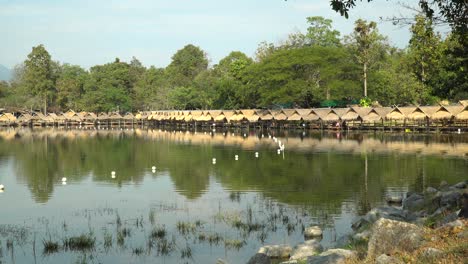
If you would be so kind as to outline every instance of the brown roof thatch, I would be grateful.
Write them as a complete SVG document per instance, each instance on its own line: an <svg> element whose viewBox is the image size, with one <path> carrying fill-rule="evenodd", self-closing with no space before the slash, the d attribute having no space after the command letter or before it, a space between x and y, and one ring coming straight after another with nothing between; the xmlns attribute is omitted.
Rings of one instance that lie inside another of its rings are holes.
<svg viewBox="0 0 468 264"><path fill-rule="evenodd" d="M386 113L381 113L385 115L381 116L383 115L379 114L377 110L379 108L375 108L373 109L372 109L366 114L362 116L361 117L364 123L365 122L376 122L381 120L385 118L385 117Z"/></svg>
<svg viewBox="0 0 468 264"><path fill-rule="evenodd" d="M407 118L413 120L423 120L429 117L424 110L423 110L419 107L418 106L415 110L407 115Z"/></svg>
<svg viewBox="0 0 468 264"><path fill-rule="evenodd" d="M436 111L431 115L431 119L436 120L446 119L450 119L454 116L447 108L447 106L440 106L438 110Z"/></svg>
<svg viewBox="0 0 468 264"><path fill-rule="evenodd" d="M257 112L257 110L253 109L243 109L245 110L241 110L241 111L244 116L249 122L254 123L258 122L260 120L260 116Z"/></svg>
<svg viewBox="0 0 468 264"><path fill-rule="evenodd" d="M459 103L461 105L464 107L468 106L468 100L460 100Z"/></svg>
<svg viewBox="0 0 468 264"><path fill-rule="evenodd" d="M407 118L409 114L415 111L416 109L416 107L397 107L392 110L386 115L386 119L393 120L403 120Z"/></svg>
<svg viewBox="0 0 468 264"><path fill-rule="evenodd" d="M259 111L258 113L260 117L260 119L265 121L269 121L273 120L273 114L268 110L261 110L263 111Z"/></svg>
<svg viewBox="0 0 468 264"><path fill-rule="evenodd" d="M463 110L456 115L455 118L458 120L468 120L468 105L466 106L465 106Z"/></svg>
<svg viewBox="0 0 468 264"><path fill-rule="evenodd" d="M12 114L10 113L4 113L6 114L0 115L0 122L11 122L16 121L17 118Z"/></svg>

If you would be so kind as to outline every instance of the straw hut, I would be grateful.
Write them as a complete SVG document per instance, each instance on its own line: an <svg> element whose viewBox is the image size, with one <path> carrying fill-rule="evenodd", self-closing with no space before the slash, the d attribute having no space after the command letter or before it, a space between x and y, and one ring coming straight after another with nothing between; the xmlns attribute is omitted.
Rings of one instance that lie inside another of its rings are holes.
<svg viewBox="0 0 468 264"><path fill-rule="evenodd" d="M445 106L445 107L452 115L454 117L462 111L463 111L465 107L461 105L452 105L450 106Z"/></svg>
<svg viewBox="0 0 468 264"><path fill-rule="evenodd" d="M320 120L327 122L336 122L340 120L340 116L339 115L334 109L328 108L324 108L320 109L315 109L314 112L319 116Z"/></svg>
<svg viewBox="0 0 468 264"><path fill-rule="evenodd" d="M397 107L392 110L386 115L386 119L393 120L404 120L408 118L408 115L416 110L416 107Z"/></svg>
<svg viewBox="0 0 468 264"><path fill-rule="evenodd" d="M133 123L135 119L134 115L132 113L128 112L129 113L126 113L123 117L124 122L127 124L133 124Z"/></svg>
<svg viewBox="0 0 468 264"><path fill-rule="evenodd" d="M314 109L297 109L298 112L301 116L302 120L306 121L307 122L312 122L320 120L318 113L316 113Z"/></svg>
<svg viewBox="0 0 468 264"><path fill-rule="evenodd" d="M455 116L456 120L468 120L468 103L463 109L462 111L461 111Z"/></svg>
<svg viewBox="0 0 468 264"><path fill-rule="evenodd" d="M68 119L76 115L76 111L75 113L74 111L70 109L70 111L69 109L66 113L62 114Z"/></svg>
<svg viewBox="0 0 468 264"><path fill-rule="evenodd" d="M13 114L9 113L4 113L6 114L0 115L0 123L10 124L15 122L17 119Z"/></svg>
<svg viewBox="0 0 468 264"><path fill-rule="evenodd" d="M233 110L224 110L223 113L227 121L227 122L231 122L232 117L235 115L235 111Z"/></svg>
<svg viewBox="0 0 468 264"><path fill-rule="evenodd" d="M30 114L26 113L22 113L17 119L17 122L21 125L23 126L31 124L31 123L33 119L33 118Z"/></svg>
<svg viewBox="0 0 468 264"><path fill-rule="evenodd" d="M208 112L212 118L213 120L214 122L218 116L222 114L222 111L220 110L209 110Z"/></svg>
<svg viewBox="0 0 468 264"><path fill-rule="evenodd" d="M364 117L368 115L371 112L372 108L368 107L351 107L353 108L348 108L348 109L345 114L342 115L341 118L344 121L356 121L360 120L363 121Z"/></svg>
<svg viewBox="0 0 468 264"><path fill-rule="evenodd" d="M418 121L419 120L424 120L430 116L424 111L422 107L416 107L416 109L407 115L407 119Z"/></svg>
<svg viewBox="0 0 468 264"><path fill-rule="evenodd" d="M246 109L241 111L247 121L252 124L258 123L261 119L260 120L260 116L257 112L257 110L253 109Z"/></svg>
<svg viewBox="0 0 468 264"><path fill-rule="evenodd" d="M430 119L434 121L441 120L448 120L455 116L454 115L448 108L448 106L441 106L431 115Z"/></svg>
<svg viewBox="0 0 468 264"><path fill-rule="evenodd" d="M273 110L272 113L274 120L281 122L285 122L288 118L288 117L284 110Z"/></svg>
<svg viewBox="0 0 468 264"><path fill-rule="evenodd" d="M225 113L224 115L224 111L220 111L220 113L214 118L214 122L220 124L222 123L223 124L228 121L227 120Z"/></svg>
<svg viewBox="0 0 468 264"><path fill-rule="evenodd" d="M97 120L97 122L100 124L107 123L109 120L109 115L107 113L101 112L103 113L99 113L97 117L98 122Z"/></svg>
<svg viewBox="0 0 468 264"><path fill-rule="evenodd" d="M191 112L192 111L189 111L184 114L184 118L183 121L187 123L193 121L193 116Z"/></svg>
<svg viewBox="0 0 468 264"><path fill-rule="evenodd" d="M193 110L192 112L191 110L192 120L195 121L202 121L203 111L199 110Z"/></svg>
<svg viewBox="0 0 468 264"><path fill-rule="evenodd" d="M241 110L240 112L239 110L234 112L236 113L231 117L230 122L232 122L236 123L241 122L245 117Z"/></svg>
<svg viewBox="0 0 468 264"><path fill-rule="evenodd" d="M459 102L459 106L460 105L464 107L468 106L468 100L460 100Z"/></svg>
<svg viewBox="0 0 468 264"><path fill-rule="evenodd" d="M267 110L264 110L257 112L259 115L261 120L264 121L272 121L273 119L273 115L271 111Z"/></svg>
<svg viewBox="0 0 468 264"><path fill-rule="evenodd" d="M53 118L49 116L46 116L40 112L35 113L34 114L37 118L36 117L37 122L38 120L37 125L44 124L44 125L53 124L54 122Z"/></svg>

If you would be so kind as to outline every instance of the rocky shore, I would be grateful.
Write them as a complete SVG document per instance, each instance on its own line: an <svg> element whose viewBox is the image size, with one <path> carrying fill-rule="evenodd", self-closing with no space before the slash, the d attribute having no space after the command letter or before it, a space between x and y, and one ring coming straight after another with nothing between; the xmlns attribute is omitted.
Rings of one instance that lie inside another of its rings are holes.
<svg viewBox="0 0 468 264"><path fill-rule="evenodd" d="M294 246L288 245L268 245L261 247L255 255L250 258L247 264L259 264L280 263L284 264L301 263L313 264L332 263L377 263L381 264L398 263L439 263L442 258L444 263L463 263L468 257L468 180L451 186L445 182L441 183L439 187L428 187L423 193L409 192L403 197L387 197L388 206L374 208L365 215L358 218L352 224L353 233L341 237L332 248L325 250L320 243L322 232L319 226L312 226L304 229L304 242Z"/></svg>

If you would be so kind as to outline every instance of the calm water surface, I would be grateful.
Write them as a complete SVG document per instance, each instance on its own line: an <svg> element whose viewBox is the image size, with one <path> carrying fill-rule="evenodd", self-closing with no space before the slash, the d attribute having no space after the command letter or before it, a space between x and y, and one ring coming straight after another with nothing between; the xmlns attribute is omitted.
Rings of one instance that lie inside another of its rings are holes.
<svg viewBox="0 0 468 264"><path fill-rule="evenodd" d="M126 130L121 131L45 130L0 130L0 184L5 185L5 191L0 194L0 263L215 263L219 258L231 263L245 263L262 245L283 243L294 245L304 240L302 232L304 227L317 224L324 228L323 247L330 247L342 235L350 232L350 224L356 215L364 214L373 207L383 204L386 194L403 194L410 190L420 191L443 180L452 183L468 179L468 134L429 135L411 134L349 134L272 131L196 131ZM92 250L69 250L62 248L64 239L85 234L96 239ZM58 242L60 248L54 253L44 252L44 241ZM277 154L278 145L273 136L285 144L285 151ZM164 237L152 236L152 230L166 230ZM115 178L111 178L111 170L116 172ZM66 184L61 183L63 176L67 178Z"/></svg>

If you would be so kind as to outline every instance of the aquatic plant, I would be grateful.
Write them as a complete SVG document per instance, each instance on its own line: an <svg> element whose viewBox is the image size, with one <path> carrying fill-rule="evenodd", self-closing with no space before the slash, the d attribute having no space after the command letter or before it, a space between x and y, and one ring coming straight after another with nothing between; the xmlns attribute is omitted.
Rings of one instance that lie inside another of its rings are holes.
<svg viewBox="0 0 468 264"><path fill-rule="evenodd" d="M183 236L185 236L191 233L194 233L196 229L196 227L194 224L187 222L182 222L178 221L176 225L178 232Z"/></svg>
<svg viewBox="0 0 468 264"><path fill-rule="evenodd" d="M234 249L238 250L243 247L246 243L245 241L234 239L226 239L224 242L225 247L228 249Z"/></svg>
<svg viewBox="0 0 468 264"><path fill-rule="evenodd" d="M54 241L53 242L50 238L47 240L43 239L43 241L42 241L44 249L43 248L43 253L46 255L58 252L59 250L59 243Z"/></svg>
<svg viewBox="0 0 468 264"><path fill-rule="evenodd" d="M107 249L111 247L112 247L113 241L113 239L112 234L111 234L106 231L104 234L104 247Z"/></svg>
<svg viewBox="0 0 468 264"><path fill-rule="evenodd" d="M189 244L187 244L184 249L183 247L181 250L181 258L184 259L186 258L191 259L192 257L192 249L187 245Z"/></svg>
<svg viewBox="0 0 468 264"><path fill-rule="evenodd" d="M83 234L79 236L70 237L63 240L63 248L69 250L80 250L78 251L90 250L94 248L95 246L96 239L91 232L87 234Z"/></svg>
<svg viewBox="0 0 468 264"><path fill-rule="evenodd" d="M139 256L143 254L144 253L144 249L141 247L136 247L138 248L133 248L132 250L132 254L135 255Z"/></svg>
<svg viewBox="0 0 468 264"><path fill-rule="evenodd" d="M152 230L150 236L152 238L157 239L161 239L165 237L167 233L167 232L164 226L160 226L162 227L157 227Z"/></svg>
<svg viewBox="0 0 468 264"><path fill-rule="evenodd" d="M169 255L175 250L176 244L174 236L171 241L170 241L165 238L158 240L157 241L156 246L158 254L164 256Z"/></svg>

